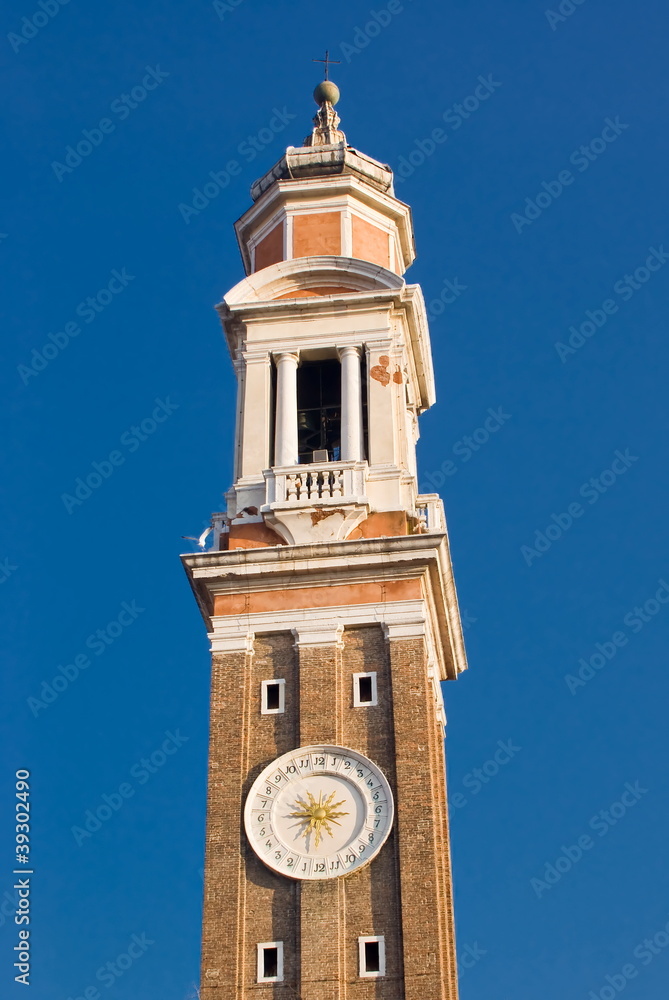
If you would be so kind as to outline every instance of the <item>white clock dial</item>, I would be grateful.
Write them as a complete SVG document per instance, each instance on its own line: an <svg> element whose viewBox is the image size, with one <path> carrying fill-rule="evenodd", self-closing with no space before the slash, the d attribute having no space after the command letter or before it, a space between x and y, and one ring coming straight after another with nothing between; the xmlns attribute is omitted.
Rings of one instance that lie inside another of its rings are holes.
<svg viewBox="0 0 669 1000"><path fill-rule="evenodd" d="M378 766L357 751L333 745L318 745L299 748L281 756L264 769L252 785L245 804L244 820L247 836L255 852L268 867L288 877L307 880L340 877L363 866L376 855L387 838L392 825L394 810L391 788Z"/></svg>

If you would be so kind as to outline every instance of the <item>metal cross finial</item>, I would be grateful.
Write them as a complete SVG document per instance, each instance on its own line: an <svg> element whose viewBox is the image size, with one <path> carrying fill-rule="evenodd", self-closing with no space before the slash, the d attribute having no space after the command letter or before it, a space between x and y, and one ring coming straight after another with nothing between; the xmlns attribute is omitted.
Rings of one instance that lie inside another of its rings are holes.
<svg viewBox="0 0 669 1000"><path fill-rule="evenodd" d="M329 60L329 50L326 50L325 57L326 58L322 60L318 59L311 59L315 62L320 62L325 64L325 80L329 79L328 75L329 65L332 64L340 64L340 60Z"/></svg>

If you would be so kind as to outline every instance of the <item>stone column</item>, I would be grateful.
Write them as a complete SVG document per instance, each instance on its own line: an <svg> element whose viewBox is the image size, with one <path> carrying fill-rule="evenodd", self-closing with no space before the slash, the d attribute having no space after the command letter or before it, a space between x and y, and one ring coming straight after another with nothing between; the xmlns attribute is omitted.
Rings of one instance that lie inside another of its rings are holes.
<svg viewBox="0 0 669 1000"><path fill-rule="evenodd" d="M361 351L359 347L347 346L338 350L341 363L341 398L342 404L341 427L341 455L342 461L358 461L362 459L363 455L362 399L360 361Z"/></svg>
<svg viewBox="0 0 669 1000"><path fill-rule="evenodd" d="M284 352L276 355L277 375L276 422L275 433L275 453L274 464L280 467L298 465L297 397L297 368L299 357L297 353Z"/></svg>

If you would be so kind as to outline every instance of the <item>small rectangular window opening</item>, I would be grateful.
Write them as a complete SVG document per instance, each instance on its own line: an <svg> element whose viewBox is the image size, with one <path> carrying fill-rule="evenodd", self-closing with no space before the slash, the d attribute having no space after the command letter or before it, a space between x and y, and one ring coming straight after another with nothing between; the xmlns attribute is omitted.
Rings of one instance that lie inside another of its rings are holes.
<svg viewBox="0 0 669 1000"><path fill-rule="evenodd" d="M258 944L257 978L258 982L279 982L283 980L283 942L267 942Z"/></svg>
<svg viewBox="0 0 669 1000"><path fill-rule="evenodd" d="M375 672L368 673L357 673L353 675L353 682L354 686L353 695L353 701L354 707L374 706L378 704L377 697L377 676Z"/></svg>
<svg viewBox="0 0 669 1000"><path fill-rule="evenodd" d="M380 950L378 941L367 941L364 946L365 950L365 971L369 973L378 973L380 970Z"/></svg>
<svg viewBox="0 0 669 1000"><path fill-rule="evenodd" d="M385 976L385 942L383 936L371 936L358 938L359 948L359 975L364 978L368 978Z"/></svg>
<svg viewBox="0 0 669 1000"><path fill-rule="evenodd" d="M359 698L362 703L370 703L372 700L372 678L368 676L359 678Z"/></svg>
<svg viewBox="0 0 669 1000"><path fill-rule="evenodd" d="M278 949L274 947L275 948L265 948L263 951L263 978L268 979L276 979L278 971Z"/></svg>
<svg viewBox="0 0 669 1000"><path fill-rule="evenodd" d="M267 703L266 707L270 710L278 710L280 706L280 685L276 683L271 683L267 685L266 692L266 699Z"/></svg>
<svg viewBox="0 0 669 1000"><path fill-rule="evenodd" d="M285 679L273 679L263 681L261 687L261 714L279 714L285 711Z"/></svg>

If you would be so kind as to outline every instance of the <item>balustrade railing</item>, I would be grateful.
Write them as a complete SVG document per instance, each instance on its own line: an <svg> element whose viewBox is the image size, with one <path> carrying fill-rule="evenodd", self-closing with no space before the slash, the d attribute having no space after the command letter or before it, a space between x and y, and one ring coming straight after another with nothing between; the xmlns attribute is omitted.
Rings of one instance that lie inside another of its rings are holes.
<svg viewBox="0 0 669 1000"><path fill-rule="evenodd" d="M285 468L274 468L265 474L267 491L267 504L288 503L301 504L317 502L340 502L364 497L366 492L366 476L367 464L363 462L331 462L327 463L313 463Z"/></svg>

